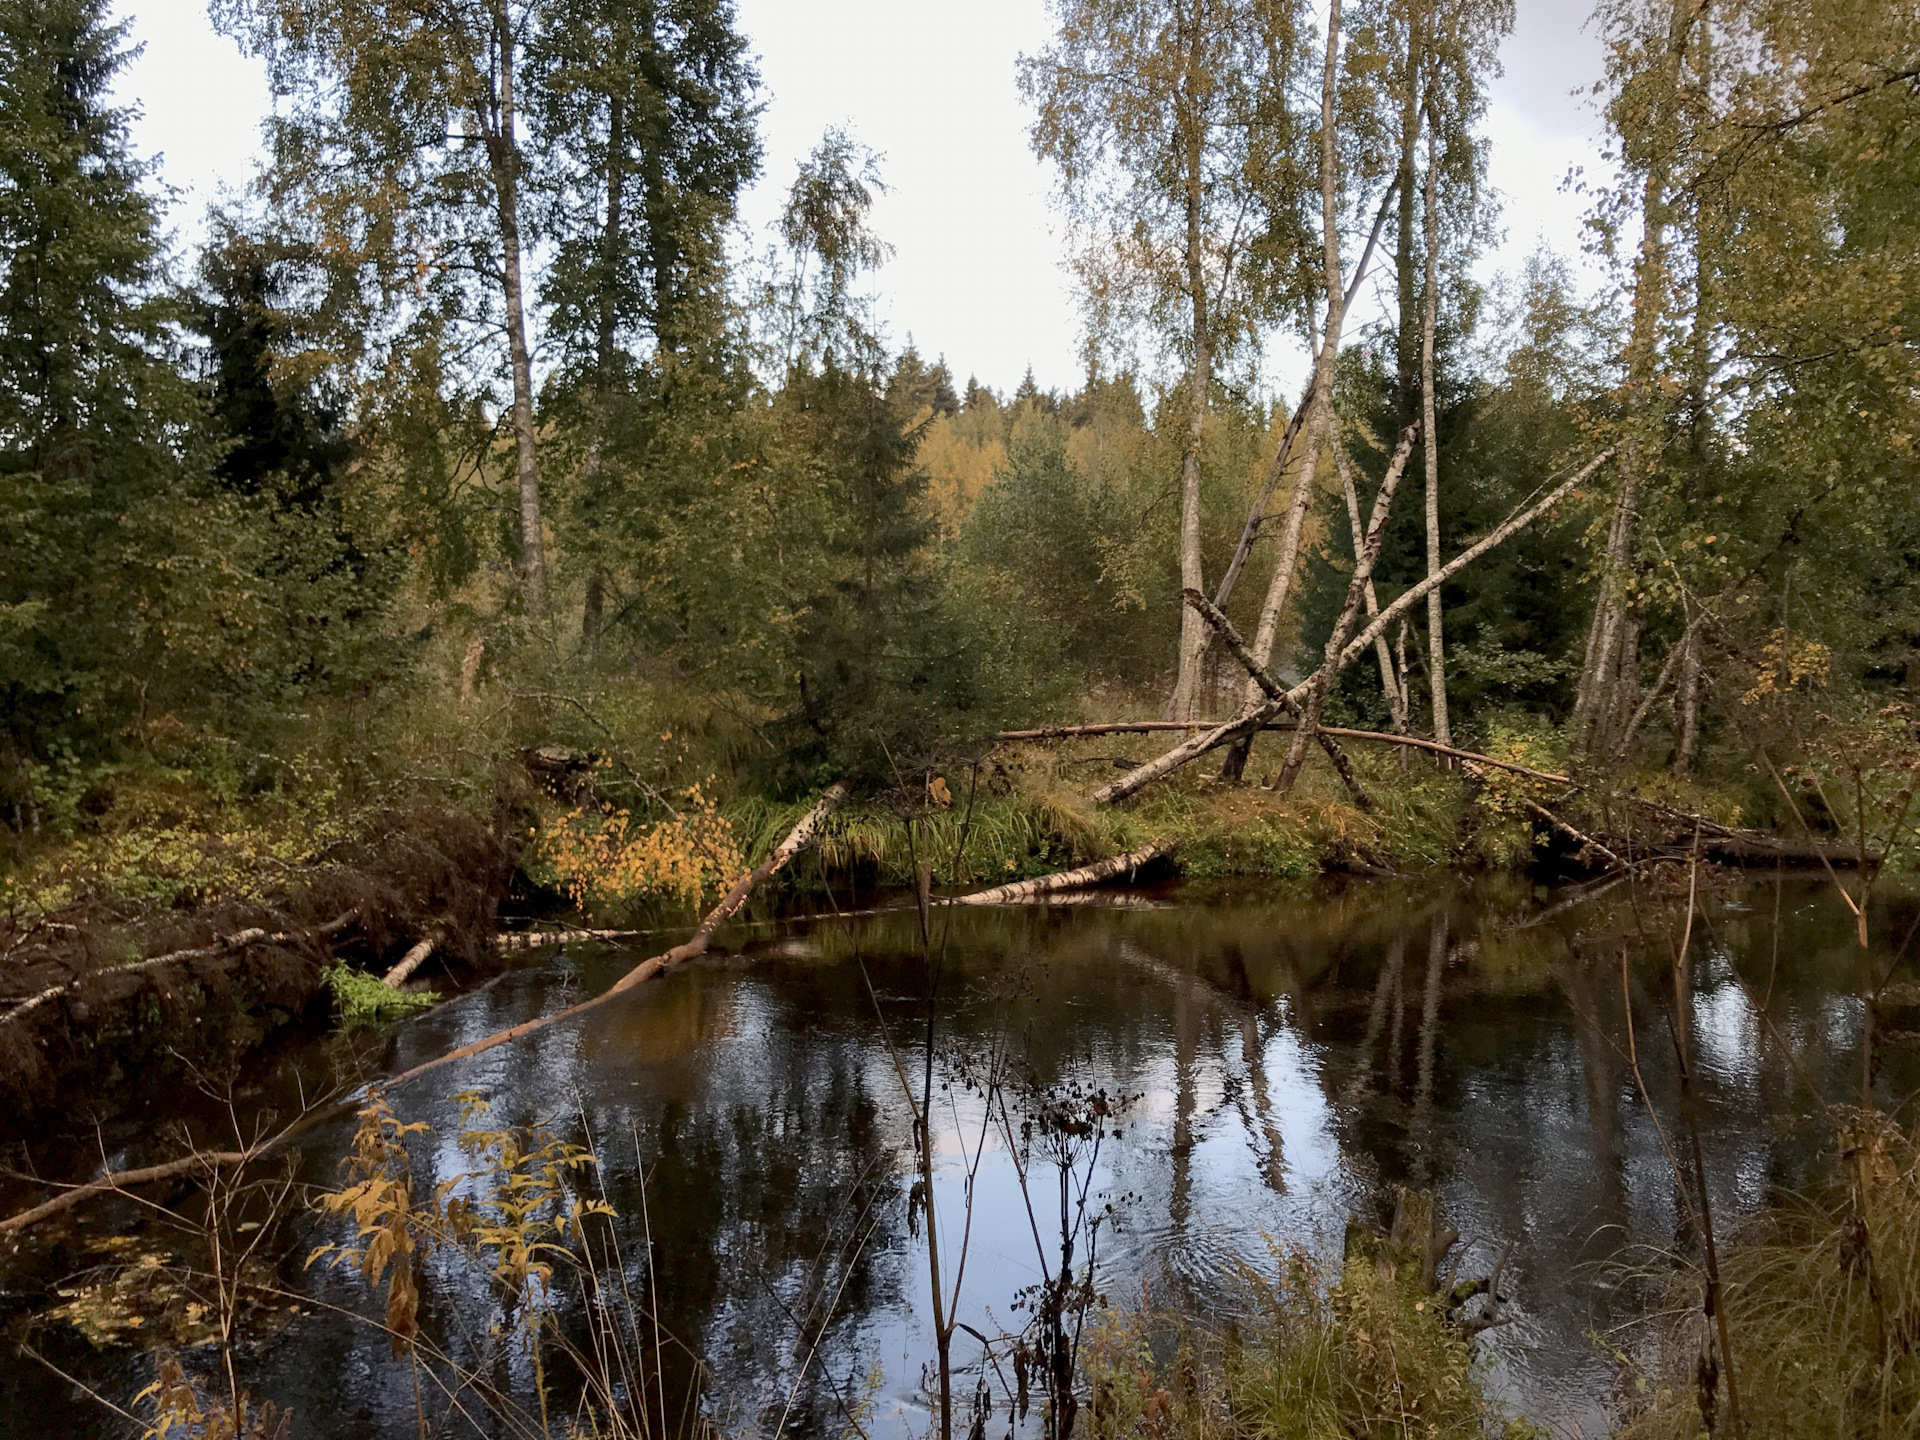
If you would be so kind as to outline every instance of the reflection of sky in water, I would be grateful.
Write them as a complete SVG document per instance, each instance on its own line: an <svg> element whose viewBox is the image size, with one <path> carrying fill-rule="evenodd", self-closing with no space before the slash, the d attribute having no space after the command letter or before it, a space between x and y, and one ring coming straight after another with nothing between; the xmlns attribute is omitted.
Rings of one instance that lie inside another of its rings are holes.
<svg viewBox="0 0 1920 1440"><path fill-rule="evenodd" d="M1356 887L1289 898L1265 896L1157 911L1043 910L958 915L938 1045L935 1202L948 1287L959 1264L971 1156L980 1145L959 1319L992 1337L1025 1323L1014 1299L1042 1275L1034 1228L1058 1261L1058 1187L1048 1166L1031 1172L1032 1221L1005 1138L955 1077L962 1058L978 1073L997 1046L1048 1083L1068 1079L1139 1097L1101 1151L1089 1203L1116 1207L1099 1234L1099 1284L1114 1302L1180 1301L1215 1317L1234 1302L1237 1264L1265 1265L1268 1240L1337 1263L1348 1215L1383 1225L1394 1184L1431 1185L1464 1238L1462 1273L1479 1273L1512 1241L1506 1286L1521 1319L1482 1341L1496 1388L1545 1419L1594 1434L1615 1376L1588 1336L1634 1313L1643 1296L1622 1265L1690 1245L1666 1147L1681 1147L1662 969L1639 976L1635 1039L1658 1127L1626 1059L1616 943L1579 949L1570 930L1515 931L1433 891ZM454 1089L488 1091L499 1123L539 1119L592 1137L603 1155L629 1285L645 1288L649 1234L671 1326L711 1367L703 1405L732 1428L770 1434L793 1394L790 1434L837 1430L835 1398L858 1398L876 1363L875 1440L926 1430L922 1367L933 1354L923 1241L906 1228L912 1127L850 938L859 941L887 1028L918 1088L922 981L908 928L883 920L849 930L803 926L752 956L713 960L464 1066L437 1095L403 1091L396 1108L440 1129L414 1156L423 1185L467 1167L455 1144ZM1699 949L1690 1007L1706 1165L1723 1227L1805 1174L1815 1144L1775 1123L1807 1109L1773 1036L1840 1094L1858 1073L1859 1002L1833 990L1821 963L1843 918L1819 898L1790 908L1766 1028L1733 974L1743 941ZM288 1398L319 1440L412 1434L411 1380L378 1336L308 1316L249 1362L259 1392ZM634 957L608 954L533 970L397 1031L388 1063L398 1068L603 987ZM462 1358L519 1374L485 1334L498 1308L469 1272L437 1262L430 1319ZM331 1303L368 1308L350 1276L316 1274L302 1282ZM330 1180L347 1127L315 1133L312 1177ZM817 1346L794 1344L810 1307L838 1298ZM963 1335L954 1348L970 1395L981 1347ZM1597 906L1570 924L1607 925Z"/></svg>

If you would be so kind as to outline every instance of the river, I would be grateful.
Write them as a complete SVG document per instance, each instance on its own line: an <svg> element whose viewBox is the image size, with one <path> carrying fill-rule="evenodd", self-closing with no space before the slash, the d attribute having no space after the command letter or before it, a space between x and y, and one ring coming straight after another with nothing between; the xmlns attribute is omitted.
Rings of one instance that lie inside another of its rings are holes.
<svg viewBox="0 0 1920 1440"><path fill-rule="evenodd" d="M1094 1286L1116 1308L1150 1303L1223 1324L1244 1293L1241 1266L1270 1267L1272 1247L1300 1247L1337 1266L1349 1220L1384 1227L1398 1186L1429 1190L1462 1237L1461 1274L1479 1273L1510 1245L1502 1286L1514 1322L1480 1337L1490 1387L1503 1403L1568 1434L1604 1434L1620 1375L1609 1349L1638 1350L1660 1255L1692 1246L1663 1137L1678 1123L1667 962L1678 907L1620 889L1585 901L1509 879L1433 882L1329 879L1292 886L1181 886L1089 896L1088 903L936 911L931 919L934 1196L945 1285L962 1279L956 1317L996 1344L1030 1318L1016 1303L1058 1257L1058 1175L1031 1153L1017 1166L1022 1118L1068 1103L1108 1110L1110 1131L1073 1174L1095 1217ZM396 1115L431 1126L410 1141L416 1193L466 1170L455 1091L482 1092L491 1126L541 1123L599 1154L598 1179L576 1182L618 1215L588 1231L600 1249L602 1294L642 1310L650 1409L677 1436L702 1416L730 1434L850 1434L849 1411L874 1440L927 1433L932 1324L909 1102L927 1070L930 959L914 912L854 917L800 917L732 932L733 947L599 1009L395 1093ZM1701 899L1685 1017L1696 1057L1700 1128L1716 1223L1724 1229L1821 1172L1812 1085L1840 1102L1859 1096L1866 967L1850 943L1850 918L1825 882L1720 879ZM302 1210L252 1273L262 1295L243 1311L240 1381L290 1411L292 1436L336 1440L440 1433L536 1434L528 1346L510 1329L520 1307L469 1256L444 1248L421 1270L422 1333L470 1376L454 1394L395 1358L358 1272L301 1261L347 1229ZM12 1320L44 1358L0 1361L8 1434L126 1434L128 1423L74 1391L79 1380L122 1407L153 1377L141 1322L95 1347L64 1322ZM536 954L499 983L397 1027L351 1061L395 1070L606 987L646 951ZM6 1260L0 1286L23 1291L115 1257L111 1235L134 1229L165 1254L199 1254L122 1208L102 1207ZM244 1111L319 1092L348 1060L339 1039L313 1039L239 1097ZM562 1265L545 1370L556 1411L568 1405L563 1345L589 1346L580 1291ZM996 1438L1011 1427L999 1370L965 1329L953 1349L968 1402L986 1379ZM306 1137L297 1178L336 1186L354 1125L343 1119ZM1875 1081L1883 1101L1920 1085L1907 1053L1890 1048ZM1897 944L1913 915L1901 900L1874 921ZM1622 954L1641 1074L1628 1063ZM487 1405L486 1386L516 1396L517 1419Z"/></svg>

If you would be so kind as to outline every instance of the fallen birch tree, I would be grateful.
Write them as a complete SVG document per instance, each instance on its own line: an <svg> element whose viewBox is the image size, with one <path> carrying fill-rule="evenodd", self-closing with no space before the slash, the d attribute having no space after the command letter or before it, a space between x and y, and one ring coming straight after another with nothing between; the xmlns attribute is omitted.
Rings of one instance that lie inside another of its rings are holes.
<svg viewBox="0 0 1920 1440"><path fill-rule="evenodd" d="M1172 844L1156 842L1138 850L1089 864L1072 870L1045 875L935 902L963 906L983 906L1017 903L1039 896L1089 887L1122 875L1130 877L1141 868L1173 851Z"/></svg>
<svg viewBox="0 0 1920 1440"><path fill-rule="evenodd" d="M1197 591L1187 590L1184 594L1185 601L1197 611L1268 699L1283 706L1286 714L1298 723L1299 713L1287 699L1284 687L1261 666L1244 640L1221 610ZM1316 734L1320 744L1361 810L1370 813L1376 808L1368 797L1350 763L1333 738L1323 730Z"/></svg>
<svg viewBox="0 0 1920 1440"><path fill-rule="evenodd" d="M1592 476L1614 453L1610 447L1536 500L1518 509L1495 529L1436 572L1411 587L1387 606L1329 662L1335 673L1370 648L1374 640L1429 593L1527 525ZM1116 803L1200 756L1262 728L1286 712L1279 700L1273 700L1238 717L1197 735L1094 792L1090 798L1094 804ZM1283 693L1287 703L1297 705L1308 696L1313 677Z"/></svg>
<svg viewBox="0 0 1920 1440"><path fill-rule="evenodd" d="M1300 722L1280 772L1279 789L1290 790L1303 763L1337 670L1339 655L1354 626L1382 544L1392 502L1421 428L1416 424L1403 429L1375 499L1363 548L1358 551L1343 606L1327 644L1323 663L1308 680L1307 695L1299 702Z"/></svg>

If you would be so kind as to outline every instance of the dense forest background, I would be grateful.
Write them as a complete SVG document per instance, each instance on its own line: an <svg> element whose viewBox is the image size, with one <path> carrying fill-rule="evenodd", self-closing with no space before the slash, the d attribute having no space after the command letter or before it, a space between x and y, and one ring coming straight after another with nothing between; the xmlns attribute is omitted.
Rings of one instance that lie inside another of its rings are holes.
<svg viewBox="0 0 1920 1440"><path fill-rule="evenodd" d="M1328 721L1743 785L1761 747L1823 725L1906 728L1919 630L1920 16L1893 0L1601 0L1609 61L1599 87L1618 184L1580 196L1610 287L1589 297L1552 253L1487 286L1473 264L1498 226L1482 118L1511 0L1055 0L1056 39L1019 69L1036 152L1051 165L1085 307L1086 381L1072 395L956 373L880 332L870 302L889 250L867 221L886 176L854 136L830 131L793 178L776 236L740 238L735 203L761 166L755 58L726 0L215 1L216 21L269 60L277 102L255 185L212 215L196 254L162 243L159 174L136 159L110 87L128 57L124 26L100 0L0 0L0 816L15 845L99 822L155 774L238 801L416 783L472 793L500 755L556 741L614 750L643 786L786 798L849 774L876 786L983 755L1001 728L1083 718L1231 716L1246 682L1180 594L1205 591L1289 684L1314 672L1346 602L1370 513L1382 513L1367 613L1392 601L1555 482L1606 456L1565 501L1410 608L1323 696ZM1261 382L1277 345L1314 358L1306 394L1270 398ZM1382 312L1348 323L1362 275Z"/></svg>

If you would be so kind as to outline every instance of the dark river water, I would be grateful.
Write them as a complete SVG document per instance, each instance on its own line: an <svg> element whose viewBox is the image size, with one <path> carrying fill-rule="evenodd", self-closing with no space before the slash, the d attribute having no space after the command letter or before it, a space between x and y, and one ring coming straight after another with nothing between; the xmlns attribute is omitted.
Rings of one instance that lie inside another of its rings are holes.
<svg viewBox="0 0 1920 1440"><path fill-rule="evenodd" d="M1691 1248L1673 1172L1627 1056L1623 954L1641 1070L1661 1126L1678 1123L1667 948L1681 918L1672 901L1616 891L1574 904L1521 883L1327 881L1287 888L1171 888L1079 904L935 913L934 1204L949 1289L965 1252L957 1317L982 1337L1009 1335L1029 1319L1017 1303L1058 1252L1058 1177L1029 1156L1031 1218L1005 1128L985 1113L990 1078L1013 1122L1077 1093L1105 1091L1118 1126L1078 1175L1100 1216L1094 1282L1112 1306L1169 1306L1215 1321L1239 1303L1242 1267L1296 1244L1337 1266L1349 1217L1384 1227L1397 1186L1430 1189L1466 1247L1461 1273L1480 1273L1510 1244L1504 1287L1515 1322L1476 1341L1501 1401L1566 1434L1604 1434L1619 1379L1608 1345L1635 1350L1658 1256ZM734 953L705 959L588 1014L403 1088L390 1101L400 1120L430 1125L409 1141L417 1194L465 1170L455 1092L484 1092L490 1125L538 1123L595 1151L613 1222L593 1226L602 1296L640 1309L650 1410L677 1436L702 1415L730 1434L853 1434L849 1411L873 1440L927 1434L932 1326L909 1101L926 1071L928 965L915 915L798 919L733 932ZM1696 926L1687 1007L1715 1220L1722 1228L1822 1173L1810 1084L1843 1101L1859 1096L1866 967L1850 944L1850 920L1825 883L1768 880L1710 885ZM515 1302L468 1255L442 1250L420 1273L422 1335L468 1374L460 1386L394 1358L366 1284L354 1273L300 1262L347 1227L305 1212L278 1226L231 1221L231 1242L262 1233L236 1361L241 1384L289 1411L291 1436L367 1439L437 1434L538 1434L534 1377ZM0 1430L8 1435L129 1434L129 1424L76 1385L125 1408L152 1378L155 1317L92 1344L32 1296L102 1284L112 1260L191 1267L201 1250L150 1225L120 1253L108 1237L143 1223L132 1206L97 1208L0 1263L14 1311L8 1335L34 1348L0 1359ZM646 951L535 954L504 981L393 1029L372 1056L387 1073L604 988ZM580 1285L562 1265L544 1367L560 1436L575 1384L559 1350L592 1347ZM241 1101L242 1109L318 1091L341 1061L340 1042L313 1042ZM307 1136L299 1178L333 1186L354 1125L346 1119ZM1909 1095L1920 1081L1904 1052L1889 1050L1875 1080L1882 1101ZM1902 899L1873 914L1884 969L1914 920ZM953 1351L966 1397L981 1384L981 1343L963 1329ZM212 1373L215 1350L185 1350L188 1370ZM997 1378L991 1436L1009 1425ZM115 1135L132 1158L153 1136Z"/></svg>

